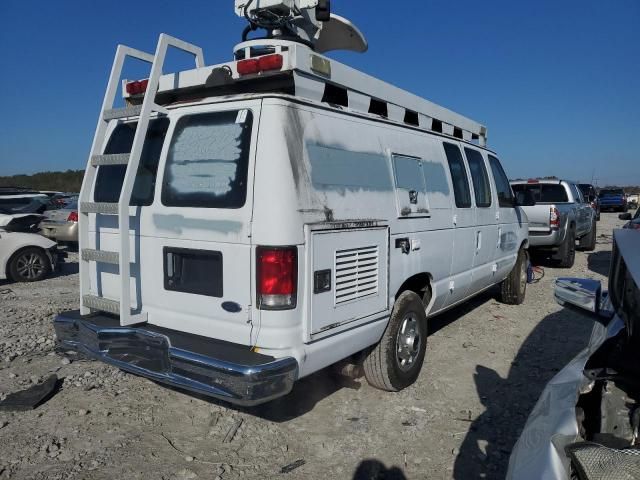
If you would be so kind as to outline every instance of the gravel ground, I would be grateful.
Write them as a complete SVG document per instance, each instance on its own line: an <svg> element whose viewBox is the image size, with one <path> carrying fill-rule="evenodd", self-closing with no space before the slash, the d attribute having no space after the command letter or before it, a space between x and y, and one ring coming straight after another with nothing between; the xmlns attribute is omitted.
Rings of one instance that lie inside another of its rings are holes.
<svg viewBox="0 0 640 480"><path fill-rule="evenodd" d="M500 305L489 292L466 305L432 320L426 364L416 384L396 395L372 389L364 379L338 380L325 370L299 382L290 395L257 409L242 409L181 393L100 363L55 355L52 321L57 312L77 308L77 254L71 254L59 275L34 285L0 283L0 398L44 379L53 372L63 380L59 393L33 412L0 412L0 479L235 479L240 478L341 479L362 478L389 479L504 478L510 451L546 382L587 344L593 320L586 315L564 312L552 299L552 281L559 276L581 276L606 280L613 228L621 226L616 214L602 214L596 253L578 253L575 266L570 271L546 267L544 278L529 287L524 306Z"/></svg>

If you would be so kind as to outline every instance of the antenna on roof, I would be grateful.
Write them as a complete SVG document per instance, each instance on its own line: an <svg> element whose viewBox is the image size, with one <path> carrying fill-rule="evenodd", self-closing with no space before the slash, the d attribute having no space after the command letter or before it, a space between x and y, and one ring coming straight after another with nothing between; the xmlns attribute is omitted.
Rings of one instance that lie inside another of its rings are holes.
<svg viewBox="0 0 640 480"><path fill-rule="evenodd" d="M235 0L235 11L238 16L246 18L249 24L244 30L242 41L247 41L250 33L258 29L263 29L267 31L267 39L289 40L305 44L318 53L322 53L334 50L348 50L362 53L368 49L368 44L362 32L347 19L331 13L330 0Z"/></svg>

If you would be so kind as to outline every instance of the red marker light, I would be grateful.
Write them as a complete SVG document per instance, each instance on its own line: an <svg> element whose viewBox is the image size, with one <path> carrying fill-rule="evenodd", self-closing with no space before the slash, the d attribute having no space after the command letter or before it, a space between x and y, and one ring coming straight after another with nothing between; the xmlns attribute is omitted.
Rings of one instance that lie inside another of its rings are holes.
<svg viewBox="0 0 640 480"><path fill-rule="evenodd" d="M78 214L76 211L72 211L68 216L67 221L70 222L78 222Z"/></svg>
<svg viewBox="0 0 640 480"><path fill-rule="evenodd" d="M268 71L281 70L283 66L283 56L280 54L273 54L260 57L243 60L237 62L237 71L240 76L255 74L262 72Z"/></svg>

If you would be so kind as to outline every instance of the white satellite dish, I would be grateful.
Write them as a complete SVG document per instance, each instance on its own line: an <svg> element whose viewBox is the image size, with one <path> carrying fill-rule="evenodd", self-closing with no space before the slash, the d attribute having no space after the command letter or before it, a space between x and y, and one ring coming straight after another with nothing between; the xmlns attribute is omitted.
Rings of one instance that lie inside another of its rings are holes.
<svg viewBox="0 0 640 480"><path fill-rule="evenodd" d="M331 20L327 22L323 22L318 38L314 41L315 50L319 53L323 53L334 50L346 50L361 53L368 51L368 42L360 30L350 21L338 15L331 14Z"/></svg>

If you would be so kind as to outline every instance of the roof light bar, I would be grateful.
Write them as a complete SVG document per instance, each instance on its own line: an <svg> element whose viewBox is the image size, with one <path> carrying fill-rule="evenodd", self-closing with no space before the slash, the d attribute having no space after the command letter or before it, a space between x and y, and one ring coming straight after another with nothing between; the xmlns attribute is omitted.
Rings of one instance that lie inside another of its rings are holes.
<svg viewBox="0 0 640 480"><path fill-rule="evenodd" d="M269 71L281 70L283 66L283 56L280 54L273 54L269 55L243 60L237 62L237 70L239 75L242 76L254 74L258 74L262 72Z"/></svg>

